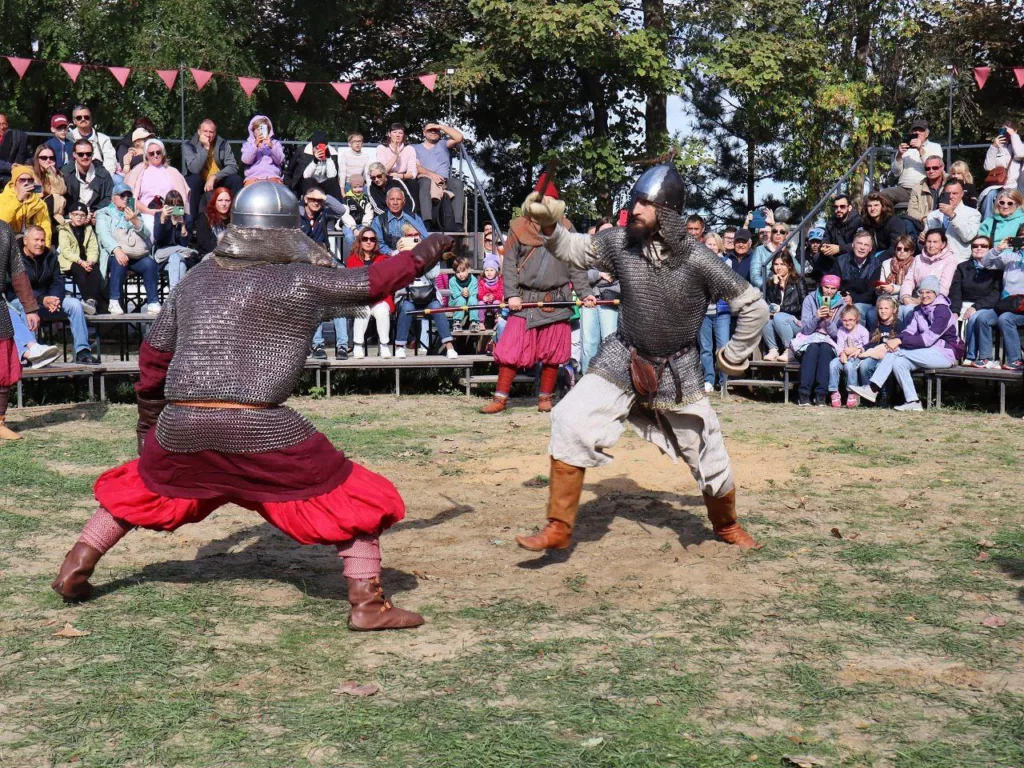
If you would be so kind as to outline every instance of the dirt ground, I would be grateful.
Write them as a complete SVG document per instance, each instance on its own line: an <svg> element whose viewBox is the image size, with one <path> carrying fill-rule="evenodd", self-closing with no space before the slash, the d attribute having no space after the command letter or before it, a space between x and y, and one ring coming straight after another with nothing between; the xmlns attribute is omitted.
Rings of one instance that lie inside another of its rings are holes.
<svg viewBox="0 0 1024 768"><path fill-rule="evenodd" d="M93 505L84 489L105 465L131 456L130 407L83 407L11 418L27 437L6 469L0 505L14 542L0 558L0 570L9 584L0 613L0 719L37 695L36 718L53 718L55 683L11 684L46 652L73 642L49 637L66 621L99 634L94 605L133 612L133 591L151 583L184 594L201 584L236 607L217 609L197 642L215 650L267 648L321 652L342 642L345 668L384 682L393 666L420 680L417 692L443 685L421 680L427 668L472 678L492 693L467 696L466 707L533 712L541 723L560 719L497 671L490 673L473 662L527 643L581 673L606 666L639 681L651 670L705 679L707 690L682 709L683 695L651 682L612 723L678 703L684 724L679 751L700 736L724 751L707 765L774 764L803 752L824 766L1023 765L1024 675L1021 614L1024 529L1020 519L1022 431L1018 420L950 411L903 415L865 409L852 412L716 399L737 481L741 519L766 548L748 554L713 539L696 485L684 466L627 433L607 468L588 471L573 549L545 557L518 550L512 538L542 525L547 492L547 419L524 400L499 417L477 416L476 401L461 397L351 396L296 404L354 459L393 479L407 503L407 518L382 538L386 583L399 605L424 612L429 622L416 632L354 636L344 631L344 591L337 558L326 548L301 548L244 509L225 507L203 523L171 533L133 532L106 557L97 572L98 601L65 609L44 590ZM119 750L0 726L0 764L115 764ZM544 761L489 751L477 761L453 754L417 763L416 738L394 742L385 757L343 760L330 743L281 765L526 765L565 764L554 747ZM224 684L263 692L288 680L312 696L323 693L307 675L274 677L273 665L202 684L205 690ZM607 727L591 765L698 765L655 750L632 762L605 750L639 737ZM314 599L330 619L331 636L313 634L297 646L288 623ZM151 754L152 765L210 765L182 746L169 742ZM621 648L661 649L637 668L625 667ZM261 736L274 746L296 729L282 718ZM29 475L42 467L62 481L42 485ZM137 620L161 623L160 610L142 607ZM575 733L557 737L580 750Z"/></svg>

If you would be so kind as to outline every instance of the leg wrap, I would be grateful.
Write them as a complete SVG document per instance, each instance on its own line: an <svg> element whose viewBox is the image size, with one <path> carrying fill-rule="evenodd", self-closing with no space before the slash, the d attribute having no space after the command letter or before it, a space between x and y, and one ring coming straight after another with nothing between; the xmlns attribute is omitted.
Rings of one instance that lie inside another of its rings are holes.
<svg viewBox="0 0 1024 768"><path fill-rule="evenodd" d="M10 389L11 388L3 385L0 389L0 420L3 420L8 408Z"/></svg>
<svg viewBox="0 0 1024 768"><path fill-rule="evenodd" d="M104 507L99 507L83 529L78 541L88 545L101 553L105 553L130 531L133 527L117 520Z"/></svg>
<svg viewBox="0 0 1024 768"><path fill-rule="evenodd" d="M379 577L381 572L381 556L378 537L359 536L337 546L339 556L343 561L343 573L346 578L364 580Z"/></svg>
<svg viewBox="0 0 1024 768"><path fill-rule="evenodd" d="M541 370L539 390L539 395L553 395L557 381L559 366L544 365Z"/></svg>
<svg viewBox="0 0 1024 768"><path fill-rule="evenodd" d="M499 365L498 381L496 386L495 397L507 398L510 392L517 370L515 367L507 365Z"/></svg>

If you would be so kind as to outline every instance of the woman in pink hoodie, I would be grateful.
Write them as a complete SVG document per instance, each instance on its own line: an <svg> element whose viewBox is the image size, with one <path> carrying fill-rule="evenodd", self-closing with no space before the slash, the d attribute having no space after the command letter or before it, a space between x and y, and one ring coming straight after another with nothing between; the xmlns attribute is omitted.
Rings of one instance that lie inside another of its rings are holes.
<svg viewBox="0 0 1024 768"><path fill-rule="evenodd" d="M900 303L899 318L901 324L920 302L920 298L915 295L921 283L926 277L935 276L939 281L941 294L947 297L959 262L955 254L949 247L945 231L939 228L928 229L925 235L923 252L916 256L901 285L899 296Z"/></svg>

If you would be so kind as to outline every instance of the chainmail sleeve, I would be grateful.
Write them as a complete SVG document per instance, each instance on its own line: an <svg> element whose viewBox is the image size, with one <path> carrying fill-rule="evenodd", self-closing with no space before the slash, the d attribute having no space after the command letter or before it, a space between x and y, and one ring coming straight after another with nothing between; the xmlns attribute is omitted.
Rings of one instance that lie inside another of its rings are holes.
<svg viewBox="0 0 1024 768"><path fill-rule="evenodd" d="M155 349L164 352L173 352L176 344L177 330L176 305L175 298L178 291L174 291L165 301L157 318L146 337L146 342ZM188 278L187 274L183 280Z"/></svg>
<svg viewBox="0 0 1024 768"><path fill-rule="evenodd" d="M303 286L308 293L308 304L320 310L320 318L324 320L345 316L359 316L365 306L370 303L371 293L370 268L364 267L348 269L326 269L319 267L302 265L301 269Z"/></svg>

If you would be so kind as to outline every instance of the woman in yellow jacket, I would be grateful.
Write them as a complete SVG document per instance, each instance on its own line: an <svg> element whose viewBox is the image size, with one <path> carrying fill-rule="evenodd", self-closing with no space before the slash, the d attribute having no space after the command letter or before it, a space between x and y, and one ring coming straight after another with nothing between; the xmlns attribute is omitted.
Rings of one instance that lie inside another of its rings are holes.
<svg viewBox="0 0 1024 768"><path fill-rule="evenodd" d="M38 225L45 233L47 246L52 245L52 232L50 216L47 206L34 190L36 183L32 167L15 163L11 170L11 180L0 195L0 219L8 223L15 234L22 233L31 225Z"/></svg>
<svg viewBox="0 0 1024 768"><path fill-rule="evenodd" d="M94 227L89 224L89 208L81 202L72 205L65 220L58 228L59 251L58 256L61 271L71 277L81 294L83 311L91 315L98 311L105 312L106 301L103 296L103 280L99 263L99 247L98 240Z"/></svg>

